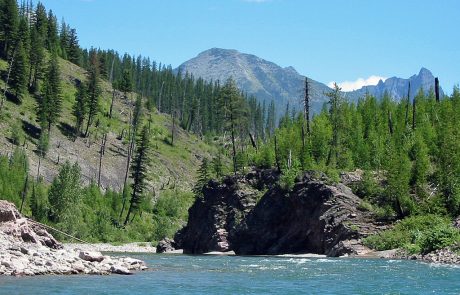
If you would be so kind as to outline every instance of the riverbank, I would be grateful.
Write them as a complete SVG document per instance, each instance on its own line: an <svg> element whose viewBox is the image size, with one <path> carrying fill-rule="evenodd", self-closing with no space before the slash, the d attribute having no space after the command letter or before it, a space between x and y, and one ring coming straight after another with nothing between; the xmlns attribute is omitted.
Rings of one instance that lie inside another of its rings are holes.
<svg viewBox="0 0 460 295"><path fill-rule="evenodd" d="M13 204L6 201L0 200L0 275L26 276L50 274L95 274L102 275L114 273L115 274L131 274L135 271L147 269L146 265L143 261L127 257L114 257L103 255L100 251L96 251L92 249L81 249L68 247L64 247L50 234L41 226L21 215Z"/></svg>
<svg viewBox="0 0 460 295"><path fill-rule="evenodd" d="M154 247L148 242L137 242L135 243L130 243L119 245L114 245L107 243L93 243L89 244L77 243L64 243L63 245L64 249L72 250L73 249L77 249L83 251L94 251L112 253L156 253L156 247Z"/></svg>

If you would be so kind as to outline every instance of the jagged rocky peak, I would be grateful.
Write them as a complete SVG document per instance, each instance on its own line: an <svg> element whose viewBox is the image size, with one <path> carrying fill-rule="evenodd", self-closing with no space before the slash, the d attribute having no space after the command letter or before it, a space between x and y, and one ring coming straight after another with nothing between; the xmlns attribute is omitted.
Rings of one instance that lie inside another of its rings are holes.
<svg viewBox="0 0 460 295"><path fill-rule="evenodd" d="M225 82L228 78L232 77L240 88L247 93L254 95L268 106L269 102L274 101L278 116L283 115L287 105L298 110L302 107L301 103L304 91L304 76L298 73L293 66L282 67L272 62L251 54L246 54L234 49L212 48L201 53L179 66L183 73L188 72L198 77L208 80ZM393 99L398 100L407 97L409 81L411 82L410 95L412 99L421 88L426 94L432 87L434 90L434 75L427 69L422 67L419 73L408 78L391 77L384 81L379 81L377 85L364 86L360 89L345 93L350 101L356 101L367 93L379 98L383 97L384 93L388 93ZM310 83L311 107L311 113L318 113L329 99L324 95L332 90L324 84L309 78ZM440 92L442 97L443 93L441 88Z"/></svg>

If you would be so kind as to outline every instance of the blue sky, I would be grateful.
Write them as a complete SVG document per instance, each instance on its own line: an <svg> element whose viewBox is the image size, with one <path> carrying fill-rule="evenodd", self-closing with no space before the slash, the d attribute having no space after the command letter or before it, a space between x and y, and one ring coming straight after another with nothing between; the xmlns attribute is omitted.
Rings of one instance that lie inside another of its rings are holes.
<svg viewBox="0 0 460 295"><path fill-rule="evenodd" d="M292 0L84 0L42 0L46 7L77 29L81 46L86 47L97 47L148 56L155 60L175 67L205 50L214 47L237 49L242 52L254 54L283 66L293 66L300 73L327 84L332 81L342 82L349 81L344 87L356 87L356 81L361 78L365 84L369 77L387 77L396 76L406 78L418 72L422 66L428 68L440 79L441 85L447 93L452 93L452 87L460 82L460 36L458 20L460 1L454 0L431 1L419 0L380 1L376 0L343 0L321 1Z"/></svg>

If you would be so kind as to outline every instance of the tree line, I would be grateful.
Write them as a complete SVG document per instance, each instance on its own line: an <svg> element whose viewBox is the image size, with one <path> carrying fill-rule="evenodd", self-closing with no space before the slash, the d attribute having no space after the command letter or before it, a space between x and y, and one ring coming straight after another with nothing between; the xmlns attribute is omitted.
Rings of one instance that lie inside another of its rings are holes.
<svg viewBox="0 0 460 295"><path fill-rule="evenodd" d="M302 112L295 114L286 113L274 135L256 149L250 148L240 155L244 162L243 166L276 167L282 172L282 182L288 188L301 171L310 170L323 171L337 180L340 172L360 169L364 171L364 181L360 190L365 199L382 210L383 215L399 218L418 213L433 213L456 216L460 213L460 137L459 129L460 123L460 92L458 87L454 88L451 96L438 100L433 89L428 94L420 90L413 100L405 99L396 102L387 93L380 99L367 94L356 103L349 103L337 85L328 95L330 101L325 104L321 112L310 119Z"/></svg>

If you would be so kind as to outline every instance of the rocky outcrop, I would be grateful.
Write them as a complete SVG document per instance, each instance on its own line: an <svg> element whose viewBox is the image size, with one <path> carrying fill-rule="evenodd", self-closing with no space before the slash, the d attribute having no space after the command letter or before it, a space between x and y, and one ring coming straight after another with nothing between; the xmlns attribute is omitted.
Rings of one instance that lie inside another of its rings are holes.
<svg viewBox="0 0 460 295"><path fill-rule="evenodd" d="M188 225L176 234L175 239L176 246L183 248L185 253L203 253L213 251L233 251L237 254L247 255L260 254L311 253L333 256L361 254L371 251L361 244L361 238L378 231L385 226L374 223L373 218L369 212L364 212L357 209L361 201L349 188L341 184L331 184L325 175L318 173L306 173L302 178L297 180L292 190L285 190L276 185L277 173L272 170L254 171L245 176L229 177L220 182L210 181L203 189L203 197L197 200L189 211Z"/></svg>
<svg viewBox="0 0 460 295"><path fill-rule="evenodd" d="M174 240L169 238L166 238L158 242L156 249L156 253L169 253L174 252L177 246Z"/></svg>
<svg viewBox="0 0 460 295"><path fill-rule="evenodd" d="M175 241L178 247L184 249L184 253L197 254L215 251L223 252L232 250L228 238L230 234L234 231L256 204L258 198L261 194L255 187L264 185L258 180L261 178L251 175L247 178L231 177L227 177L222 183L212 180L202 190L203 196L197 199L189 210L189 218L187 226L177 233L175 237Z"/></svg>
<svg viewBox="0 0 460 295"><path fill-rule="evenodd" d="M52 274L107 274L111 273L124 274L131 274L133 270L142 270L147 268L143 261L126 257L112 257L103 255L99 252L91 251L82 251L78 249L63 249L63 246L58 242L44 229L35 223L23 217L12 203L0 199L0 275L29 275Z"/></svg>

